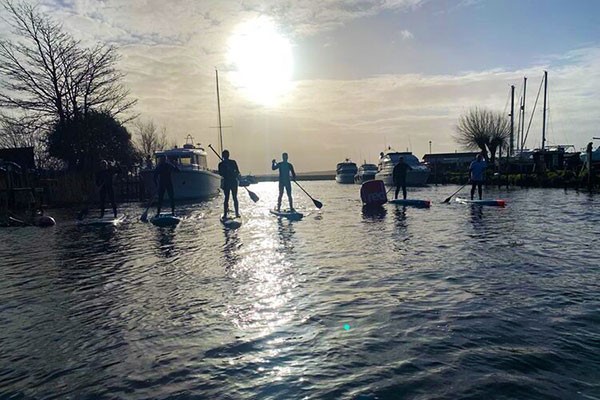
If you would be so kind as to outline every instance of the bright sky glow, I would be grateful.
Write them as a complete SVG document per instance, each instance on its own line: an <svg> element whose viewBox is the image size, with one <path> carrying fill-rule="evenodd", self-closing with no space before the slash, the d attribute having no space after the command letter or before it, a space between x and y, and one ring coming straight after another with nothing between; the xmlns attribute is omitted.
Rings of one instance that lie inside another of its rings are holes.
<svg viewBox="0 0 600 400"><path fill-rule="evenodd" d="M279 101L291 88L291 81L293 60L290 42L278 32L276 26L269 18L260 17L243 23L236 28L229 41L228 59L233 69L230 75L232 83L241 89L250 100L266 106L275 106Z"/></svg>

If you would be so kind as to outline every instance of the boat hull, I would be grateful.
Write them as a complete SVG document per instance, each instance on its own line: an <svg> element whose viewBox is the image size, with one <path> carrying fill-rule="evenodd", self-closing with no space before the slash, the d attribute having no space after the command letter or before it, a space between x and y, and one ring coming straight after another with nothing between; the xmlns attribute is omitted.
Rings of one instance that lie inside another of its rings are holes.
<svg viewBox="0 0 600 400"><path fill-rule="evenodd" d="M406 182L407 186L422 186L426 185L430 172L426 167L420 167L420 168L407 171ZM394 186L393 177L393 168L381 170L375 175L375 179L383 181L386 186Z"/></svg>
<svg viewBox="0 0 600 400"><path fill-rule="evenodd" d="M207 170L184 170L172 174L173 187L175 200L206 200L218 195L221 183L221 176ZM154 172L150 170L141 172L141 176L147 193L156 193L157 188L154 182ZM169 195L165 194L166 198Z"/></svg>
<svg viewBox="0 0 600 400"><path fill-rule="evenodd" d="M346 184L354 184L354 177L355 173L338 173L340 174L336 174L336 178L335 178L337 183Z"/></svg>

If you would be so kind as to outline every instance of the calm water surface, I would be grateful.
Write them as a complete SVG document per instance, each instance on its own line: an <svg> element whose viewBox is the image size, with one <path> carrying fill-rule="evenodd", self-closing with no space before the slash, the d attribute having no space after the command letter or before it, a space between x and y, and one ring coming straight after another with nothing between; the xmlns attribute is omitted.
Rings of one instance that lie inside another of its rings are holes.
<svg viewBox="0 0 600 400"><path fill-rule="evenodd" d="M431 210L387 205L377 212L363 212L356 187L327 182L307 182L302 185L326 206L320 211L295 187L296 207L310 213L301 222L279 220L267 212L276 200L276 183L266 183L250 186L262 199L254 205L242 189L239 194L245 221L239 230L225 231L218 220L222 199L179 207L183 222L173 230L139 222L142 206L132 204L123 208L129 219L117 229L81 227L72 222L77 210L53 212L60 224L53 228L9 228L0 230L0 399L151 399L600 399L600 197L571 191L551 190L489 190L486 195L508 199L506 209L439 203L457 188L431 187L412 191L410 195L435 201Z"/></svg>

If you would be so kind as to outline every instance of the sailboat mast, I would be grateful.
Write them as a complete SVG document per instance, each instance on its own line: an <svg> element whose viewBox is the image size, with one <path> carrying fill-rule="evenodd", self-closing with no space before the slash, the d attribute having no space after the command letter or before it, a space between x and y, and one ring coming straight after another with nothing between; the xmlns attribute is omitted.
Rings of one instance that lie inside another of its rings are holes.
<svg viewBox="0 0 600 400"><path fill-rule="evenodd" d="M541 148L543 152L545 148L546 136L546 117L547 95L547 91L548 75L547 71L544 71L544 98L543 113L542 134L542 144Z"/></svg>
<svg viewBox="0 0 600 400"><path fill-rule="evenodd" d="M521 110L522 115L521 124L521 138L520 149L522 153L525 143L525 134L524 129L525 119L526 89L527 77L524 77L523 97L522 101Z"/></svg>
<svg viewBox="0 0 600 400"><path fill-rule="evenodd" d="M511 109L510 116L511 120L510 124L510 128L509 157L512 157L514 154L514 102L515 86L511 84Z"/></svg>
<svg viewBox="0 0 600 400"><path fill-rule="evenodd" d="M220 103L219 84L218 75L218 71L215 67L216 80L217 100L218 109L218 113L219 141L219 152L222 153L223 149L223 142L222 129L221 116Z"/></svg>

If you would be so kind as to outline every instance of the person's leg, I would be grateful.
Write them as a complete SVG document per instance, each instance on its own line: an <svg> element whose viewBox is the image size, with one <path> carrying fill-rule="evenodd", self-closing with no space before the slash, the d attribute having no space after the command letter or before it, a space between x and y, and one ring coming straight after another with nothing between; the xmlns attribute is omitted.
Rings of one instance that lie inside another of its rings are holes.
<svg viewBox="0 0 600 400"><path fill-rule="evenodd" d="M474 198L474 195L476 187L476 183L474 182L472 182L471 192L470 197L471 195L471 200L475 199Z"/></svg>
<svg viewBox="0 0 600 400"><path fill-rule="evenodd" d="M283 193L284 188L284 184L281 182L279 182L279 193L277 203L277 211L280 211L281 204Z"/></svg>
<svg viewBox="0 0 600 400"><path fill-rule="evenodd" d="M236 218L240 216L239 211L239 205L237 196L238 188L237 184L234 184L232 188L231 189L233 200Z"/></svg>
<svg viewBox="0 0 600 400"><path fill-rule="evenodd" d="M158 188L158 194L157 211L156 216L160 215L162 203L164 197L165 189L164 185L160 184Z"/></svg>
<svg viewBox="0 0 600 400"><path fill-rule="evenodd" d="M110 199L113 211L114 218L118 217L117 216L117 209L115 200L115 196L114 191L112 187L111 186L108 190L109 199Z"/></svg>
<svg viewBox="0 0 600 400"><path fill-rule="evenodd" d="M100 218L103 218L105 209L105 202L106 194L106 190L103 186L100 190Z"/></svg>
<svg viewBox="0 0 600 400"><path fill-rule="evenodd" d="M291 190L291 182L287 182L285 186L286 191L287 193L290 210L291 211L295 210L294 209L293 204L293 200Z"/></svg>
<svg viewBox="0 0 600 400"><path fill-rule="evenodd" d="M231 189L228 185L224 185L223 189L224 195L224 199L223 208L224 206L223 218L227 218L229 201L230 193Z"/></svg>
<svg viewBox="0 0 600 400"><path fill-rule="evenodd" d="M407 190L406 183L404 182L402 183L403 199L406 200L407 196Z"/></svg>
<svg viewBox="0 0 600 400"><path fill-rule="evenodd" d="M479 199L482 200L482 187L483 183L481 182L479 182L477 186L478 186L478 191Z"/></svg>
<svg viewBox="0 0 600 400"><path fill-rule="evenodd" d="M172 215L176 214L175 213L175 206L174 191L173 187L172 182L169 182L168 186L167 184L167 189L171 204Z"/></svg>
<svg viewBox="0 0 600 400"><path fill-rule="evenodd" d="M400 187L397 183L396 185L395 191L395 195L394 199L397 199L398 197L399 192L400 188Z"/></svg>

